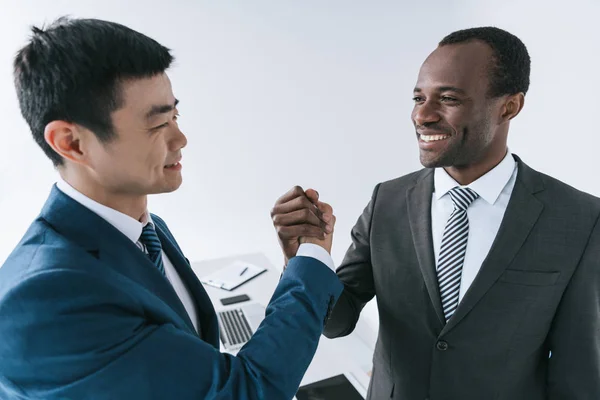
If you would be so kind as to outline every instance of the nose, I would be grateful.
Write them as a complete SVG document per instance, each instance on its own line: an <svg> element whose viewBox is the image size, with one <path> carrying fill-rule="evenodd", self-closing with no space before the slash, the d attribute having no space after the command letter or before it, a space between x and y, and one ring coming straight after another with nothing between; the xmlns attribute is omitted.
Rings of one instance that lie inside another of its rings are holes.
<svg viewBox="0 0 600 400"><path fill-rule="evenodd" d="M179 128L180 127L175 127L173 136L169 142L169 147L171 151L178 151L183 148L187 145L187 139L185 135Z"/></svg>
<svg viewBox="0 0 600 400"><path fill-rule="evenodd" d="M412 114L413 123L417 126L424 126L428 124L435 123L440 121L440 116L434 103L432 102L426 101L420 104L415 104Z"/></svg>

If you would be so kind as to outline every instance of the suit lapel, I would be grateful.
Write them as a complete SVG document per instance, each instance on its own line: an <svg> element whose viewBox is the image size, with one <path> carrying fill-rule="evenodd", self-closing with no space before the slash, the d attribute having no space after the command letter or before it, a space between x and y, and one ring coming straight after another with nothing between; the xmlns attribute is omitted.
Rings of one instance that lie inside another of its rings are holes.
<svg viewBox="0 0 600 400"><path fill-rule="evenodd" d="M440 322L444 324L445 320L441 303L436 273L433 246L431 214L431 210L433 187L433 170L426 170L426 174L420 178L414 186L407 191L407 200L409 221L418 261L431 301Z"/></svg>
<svg viewBox="0 0 600 400"><path fill-rule="evenodd" d="M141 286L159 298L181 318L177 326L183 329L188 328L194 333L195 331L184 307L170 283L158 270L146 255L129 239L118 230L102 218L76 201L67 196L54 186L47 202L42 210L40 217L48 222L58 232L78 244L102 263L106 274L114 274L110 279L128 279L136 284Z"/></svg>
<svg viewBox="0 0 600 400"><path fill-rule="evenodd" d="M187 312L170 282L167 279L156 267L146 255L132 242L125 237L126 241L120 241L111 245L111 247L100 253L102 261L110 265L120 273L140 284L163 301L181 318L182 324L186 326L190 332L195 333L196 332Z"/></svg>
<svg viewBox="0 0 600 400"><path fill-rule="evenodd" d="M195 303L198 317L198 324L202 339L207 342L218 348L219 344L218 324L215 311L209 297L191 268L187 260L176 245L167 229L153 216L157 232L162 245L163 249L180 276Z"/></svg>
<svg viewBox="0 0 600 400"><path fill-rule="evenodd" d="M512 195L497 235L489 252L472 284L461 301L455 313L443 330L442 334L450 330L459 323L486 293L510 264L524 243L539 217L544 206L533 194L543 190L543 183L538 173L526 166L516 155L515 157L518 163L518 173Z"/></svg>

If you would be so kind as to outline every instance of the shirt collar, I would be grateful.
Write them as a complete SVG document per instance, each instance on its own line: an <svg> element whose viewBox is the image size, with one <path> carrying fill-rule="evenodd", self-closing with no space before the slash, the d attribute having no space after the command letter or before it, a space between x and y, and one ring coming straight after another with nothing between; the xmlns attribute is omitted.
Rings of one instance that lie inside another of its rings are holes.
<svg viewBox="0 0 600 400"><path fill-rule="evenodd" d="M497 166L467 186L462 186L458 183L442 168L436 168L434 172L434 185L435 195L438 200L445 195L453 188L457 186L463 187L468 187L475 191L479 196L487 202L492 205L496 202L502 191L510 179L517 165L509 150L502 161Z"/></svg>
<svg viewBox="0 0 600 400"><path fill-rule="evenodd" d="M127 215L116 210L101 204L91 199L78 191L60 177L59 177L56 183L58 189L71 198L98 215L117 229L133 242L137 243L141 235L143 227L148 223L153 224L150 214L146 210L139 221Z"/></svg>

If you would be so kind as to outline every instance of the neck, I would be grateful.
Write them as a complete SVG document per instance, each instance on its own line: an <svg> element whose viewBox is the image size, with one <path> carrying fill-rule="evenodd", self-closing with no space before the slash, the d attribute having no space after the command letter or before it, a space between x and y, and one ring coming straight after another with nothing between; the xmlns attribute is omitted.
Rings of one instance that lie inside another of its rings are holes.
<svg viewBox="0 0 600 400"><path fill-rule="evenodd" d="M460 166L444 167L445 171L457 182L462 186L470 184L484 175L494 168L503 160L506 155L508 150L506 147L501 151L485 155L480 161L466 166Z"/></svg>
<svg viewBox="0 0 600 400"><path fill-rule="evenodd" d="M78 175L70 173L65 169L59 169L59 172L63 180L64 180L75 189L87 197L107 207L111 208L129 216L139 221L147 208L147 195L133 195L129 193L121 193L110 190L89 179L84 179Z"/></svg>

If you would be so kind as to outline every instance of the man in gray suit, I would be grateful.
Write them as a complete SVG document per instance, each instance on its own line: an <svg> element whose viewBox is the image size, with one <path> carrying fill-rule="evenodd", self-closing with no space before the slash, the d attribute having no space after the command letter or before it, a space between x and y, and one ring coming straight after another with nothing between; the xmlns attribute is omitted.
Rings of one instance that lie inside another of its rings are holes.
<svg viewBox="0 0 600 400"><path fill-rule="evenodd" d="M477 28L455 32L444 38L422 65L414 92L413 118L423 170L377 185L371 199L352 231L352 243L337 273L345 288L326 324L325 336L332 338L351 334L365 304L377 295L380 324L368 399L488 400L600 399L600 200L534 170L506 148L510 121L520 113L529 84L530 60L525 45L514 35L496 28ZM279 232L285 232L282 226L319 224L315 214L277 203L272 215ZM286 258L291 256L299 239L279 234ZM315 195L310 200L319 205Z"/></svg>

